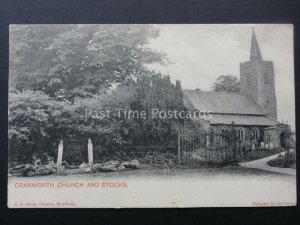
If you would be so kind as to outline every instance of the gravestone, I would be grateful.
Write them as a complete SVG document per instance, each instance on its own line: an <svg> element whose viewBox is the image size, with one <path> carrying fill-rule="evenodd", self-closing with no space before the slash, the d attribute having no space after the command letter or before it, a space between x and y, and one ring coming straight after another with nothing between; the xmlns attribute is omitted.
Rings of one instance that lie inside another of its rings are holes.
<svg viewBox="0 0 300 225"><path fill-rule="evenodd" d="M269 149L273 149L273 144L271 142L269 145Z"/></svg>
<svg viewBox="0 0 300 225"><path fill-rule="evenodd" d="M58 147L58 151L57 164L57 170L58 172L61 171L62 164L63 148L63 140L61 140Z"/></svg>
<svg viewBox="0 0 300 225"><path fill-rule="evenodd" d="M91 139L89 137L88 144L88 158L90 166L90 171L94 170L93 169L93 147Z"/></svg>
<svg viewBox="0 0 300 225"><path fill-rule="evenodd" d="M265 143L263 142L261 142L261 148L263 149L265 147Z"/></svg>

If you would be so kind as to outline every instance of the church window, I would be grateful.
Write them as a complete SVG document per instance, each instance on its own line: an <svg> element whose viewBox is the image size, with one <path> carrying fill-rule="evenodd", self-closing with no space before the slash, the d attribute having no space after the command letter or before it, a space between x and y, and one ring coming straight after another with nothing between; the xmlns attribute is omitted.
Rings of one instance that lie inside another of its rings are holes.
<svg viewBox="0 0 300 225"><path fill-rule="evenodd" d="M239 128L237 131L237 135L239 140L244 140L244 132L243 128Z"/></svg>
<svg viewBox="0 0 300 225"><path fill-rule="evenodd" d="M267 85L268 85L268 78L267 73L265 73L264 78L264 84Z"/></svg>
<svg viewBox="0 0 300 225"><path fill-rule="evenodd" d="M254 136L254 139L257 140L259 139L259 132L258 128L254 128L253 132Z"/></svg>
<svg viewBox="0 0 300 225"><path fill-rule="evenodd" d="M251 78L249 74L248 73L247 80L247 85L250 86L251 86Z"/></svg>

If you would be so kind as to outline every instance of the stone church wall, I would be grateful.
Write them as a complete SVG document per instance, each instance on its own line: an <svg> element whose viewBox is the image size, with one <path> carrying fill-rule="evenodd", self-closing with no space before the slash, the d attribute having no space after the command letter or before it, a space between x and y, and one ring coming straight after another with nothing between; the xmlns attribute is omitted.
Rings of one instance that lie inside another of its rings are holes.
<svg viewBox="0 0 300 225"><path fill-rule="evenodd" d="M274 72L273 63L270 61L256 60L245 62L240 64L240 79L241 85L240 92L245 95L266 110L267 114L273 117L273 118L277 118L277 108L275 91L275 87Z"/></svg>
<svg viewBox="0 0 300 225"><path fill-rule="evenodd" d="M256 126L245 126L233 125L234 129L235 133L236 131L235 137L237 142L242 145L250 145L247 147L250 147L253 140L255 144L258 147L263 140L264 142L264 128L266 127ZM214 134L217 133L222 133L223 128L224 129L227 129L229 132L232 128L232 125L211 125L211 130ZM255 128L258 130L259 136L257 140L254 140L254 132ZM242 130L243 134L243 138L241 139L239 139L239 135L238 134L239 130ZM211 144L212 146L215 145L214 140Z"/></svg>

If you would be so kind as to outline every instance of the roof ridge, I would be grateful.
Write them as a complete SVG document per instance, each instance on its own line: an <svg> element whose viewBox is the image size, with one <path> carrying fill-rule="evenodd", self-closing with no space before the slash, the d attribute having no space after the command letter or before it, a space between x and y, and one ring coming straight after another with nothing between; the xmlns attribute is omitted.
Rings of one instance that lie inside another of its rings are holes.
<svg viewBox="0 0 300 225"><path fill-rule="evenodd" d="M239 92L233 92L219 91L207 91L197 90L183 89L183 91L191 91L199 93L200 91L200 93L204 93L207 92L205 93L220 94L228 94L243 95Z"/></svg>
<svg viewBox="0 0 300 225"><path fill-rule="evenodd" d="M244 113L234 113L228 112L230 113L224 112L216 112L210 111L210 114L214 114L227 115L234 115L247 116L251 116L249 115L254 116L268 116L267 114L261 113L257 114L259 113L248 113L250 114ZM271 119L275 120L273 118L269 118Z"/></svg>
<svg viewBox="0 0 300 225"><path fill-rule="evenodd" d="M264 115L266 116L274 121L279 122L277 123L281 123L276 119L267 114Z"/></svg>

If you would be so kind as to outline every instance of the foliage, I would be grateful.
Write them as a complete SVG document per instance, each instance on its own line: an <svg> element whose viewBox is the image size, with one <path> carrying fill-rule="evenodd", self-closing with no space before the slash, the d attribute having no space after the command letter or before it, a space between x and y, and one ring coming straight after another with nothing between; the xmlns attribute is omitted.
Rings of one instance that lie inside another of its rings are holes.
<svg viewBox="0 0 300 225"><path fill-rule="evenodd" d="M173 145L176 140L178 119L168 119L152 118L151 113L151 108L157 108L160 110L166 110L183 109L182 92L179 82L176 86L171 83L169 78L161 75L153 74L151 77L147 76L141 77L135 85L118 86L112 90L106 93L96 94L88 98L75 98L72 104L70 101L59 101L39 91L35 91L11 92L9 98L9 145L11 160L29 162L32 158L33 154L41 155L46 152L55 157L59 140L63 139L66 159L71 163L75 162L79 163L86 159L85 150L86 146L86 142L89 137L93 140L95 154L102 151L111 151L122 148L126 151L126 146L145 145ZM146 119L142 118L129 118L118 115L117 109L127 110L144 111L148 112ZM107 110L111 112L109 115L102 118L93 116L87 116L87 112L90 112L94 115Z"/></svg>
<svg viewBox="0 0 300 225"><path fill-rule="evenodd" d="M20 26L12 25L10 29L10 54L9 131L9 148L11 161L28 162L32 160L33 155L40 157L46 153L50 156L56 157L59 140L64 140L64 159L70 163L80 163L87 160L87 139L92 138L95 156L111 155L117 150L130 151L130 146L143 146L152 145L166 146L175 145L176 141L178 126L184 123L182 119L153 117L153 109L166 112L175 110L179 111L184 110L183 103L183 95L180 82L176 81L175 85L171 83L170 77L149 70L147 65L154 63L167 64L166 56L147 47L149 40L158 36L160 32L152 25L40 25ZM117 115L117 109L146 112L146 117L130 118ZM112 113L103 117L98 115L108 110ZM194 124L190 121L184 122L192 128Z"/></svg>
<svg viewBox="0 0 300 225"><path fill-rule="evenodd" d="M296 156L295 152L291 152L288 154L288 158L286 155L282 156L281 154L275 159L272 160L268 162L268 165L275 167L287 168L291 168L296 169Z"/></svg>
<svg viewBox="0 0 300 225"><path fill-rule="evenodd" d="M76 123L78 127L78 131L81 135L86 137L91 136L95 143L110 150L114 146L118 148L135 145L164 144L168 144L169 141L174 139L176 132L175 126L179 121L171 119L152 118L151 110L154 108L161 110L170 110L183 108L183 104L181 96L182 92L180 86L171 84L169 77L165 77L157 74L153 74L150 76L144 76L138 79L136 85L119 86L108 93L93 96L93 98L82 99L80 98L75 100L74 105L75 116L72 123ZM146 112L145 117L135 116L128 117L123 115L124 110L131 110L137 112ZM96 118L102 112L107 112L107 109L110 113L101 118ZM86 116L86 112L92 112L90 116Z"/></svg>
<svg viewBox="0 0 300 225"><path fill-rule="evenodd" d="M18 91L28 90L41 91L56 99L63 100L65 99L72 100L77 97L89 97L99 92L109 88L114 84L123 84L130 83L143 74L149 72L146 65L153 63L159 63L163 64L165 60L164 54L152 50L146 47L150 39L158 37L158 30L150 25L62 25L58 26L54 25L44 25L28 26L10 26L10 88L20 90Z"/></svg>
<svg viewBox="0 0 300 225"><path fill-rule="evenodd" d="M213 85L212 89L213 91L222 92L239 92L240 88L240 83L237 77L233 75L223 75L219 76L215 83Z"/></svg>
<svg viewBox="0 0 300 225"><path fill-rule="evenodd" d="M248 151L244 151L244 153L243 155L239 155L239 162L247 162L256 160L264 158L280 153L284 151L282 148L280 148L276 147L278 148L268 149L263 148L258 148L254 150L249 149Z"/></svg>
<svg viewBox="0 0 300 225"><path fill-rule="evenodd" d="M70 125L68 118L72 117L72 112L70 109L70 104L67 102L59 102L52 99L44 93L37 91L25 91L21 93L18 92L9 94L9 114L8 118L9 126L9 131L8 135L10 154L11 157L19 157L18 160L23 160L27 161L31 159L27 156L48 151L52 154L53 146L56 143L50 141L59 138L67 137Z"/></svg>

